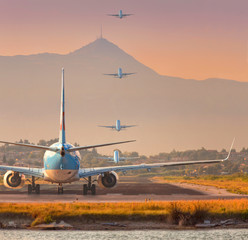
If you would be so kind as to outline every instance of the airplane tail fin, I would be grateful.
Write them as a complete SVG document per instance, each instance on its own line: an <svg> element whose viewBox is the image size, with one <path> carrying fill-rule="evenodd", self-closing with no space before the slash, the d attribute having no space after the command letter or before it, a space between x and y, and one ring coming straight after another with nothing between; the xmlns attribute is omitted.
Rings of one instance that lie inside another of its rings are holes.
<svg viewBox="0 0 248 240"><path fill-rule="evenodd" d="M62 145L63 144L66 142L65 133L65 103L64 86L64 68L62 68L62 78L61 95L61 103L60 120L60 128L59 141Z"/></svg>

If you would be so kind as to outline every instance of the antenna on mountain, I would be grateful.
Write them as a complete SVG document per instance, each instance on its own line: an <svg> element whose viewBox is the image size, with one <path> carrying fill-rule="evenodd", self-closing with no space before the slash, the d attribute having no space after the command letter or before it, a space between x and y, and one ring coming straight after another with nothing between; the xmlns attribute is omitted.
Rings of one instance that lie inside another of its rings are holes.
<svg viewBox="0 0 248 240"><path fill-rule="evenodd" d="M102 26L102 25L101 23L100 36L97 36L97 39L103 39Z"/></svg>
<svg viewBox="0 0 248 240"><path fill-rule="evenodd" d="M103 39L102 28L102 24L101 27L100 39Z"/></svg>

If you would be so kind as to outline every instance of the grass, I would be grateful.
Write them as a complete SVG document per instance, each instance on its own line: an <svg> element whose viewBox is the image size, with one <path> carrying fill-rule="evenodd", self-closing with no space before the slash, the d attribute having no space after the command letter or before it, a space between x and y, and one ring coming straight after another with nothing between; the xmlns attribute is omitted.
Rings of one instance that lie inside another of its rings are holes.
<svg viewBox="0 0 248 240"><path fill-rule="evenodd" d="M216 219L236 218L245 220L248 219L248 199L240 199L236 200L214 200L192 201L160 202L153 202L153 201L141 203L136 202L132 203L127 202L115 203L36 203L19 204L13 203L0 203L0 222L7 218L15 219L23 217L28 217L33 221L32 225L60 220L70 221L70 220L82 222L97 221L120 221L124 220L133 221L152 221L167 222L175 224L182 223L185 225L195 224L196 222L200 222L207 218Z"/></svg>
<svg viewBox="0 0 248 240"><path fill-rule="evenodd" d="M157 179L162 180L166 182L171 182L188 183L206 186L213 186L218 188L225 189L230 192L240 194L248 194L248 175L246 174L235 174L231 175L220 176L216 175L210 175L204 176L190 177L170 176L161 178L161 177L155 179Z"/></svg>

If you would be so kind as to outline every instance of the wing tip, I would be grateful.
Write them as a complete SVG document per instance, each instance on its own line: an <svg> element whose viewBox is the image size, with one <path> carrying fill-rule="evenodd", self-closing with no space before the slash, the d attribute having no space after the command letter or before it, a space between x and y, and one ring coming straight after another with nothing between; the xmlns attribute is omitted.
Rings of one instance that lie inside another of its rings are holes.
<svg viewBox="0 0 248 240"><path fill-rule="evenodd" d="M232 151L235 140L235 137L234 137L229 151L227 157L224 159L222 160L224 161L228 160L230 156L231 152Z"/></svg>

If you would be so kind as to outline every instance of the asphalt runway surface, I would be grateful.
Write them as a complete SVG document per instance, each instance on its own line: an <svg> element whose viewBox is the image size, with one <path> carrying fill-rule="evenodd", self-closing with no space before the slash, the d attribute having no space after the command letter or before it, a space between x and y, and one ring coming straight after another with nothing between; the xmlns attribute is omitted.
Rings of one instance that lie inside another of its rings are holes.
<svg viewBox="0 0 248 240"><path fill-rule="evenodd" d="M119 183L115 188L109 189L103 189L96 186L96 195L92 196L90 193L86 196L82 195L83 182L64 185L64 195L57 195L57 185L53 184L42 184L40 195L33 194L29 195L27 193L27 184L21 189L8 189L1 185L0 188L0 202L77 202L124 202L122 201L132 202L136 201L140 202L152 200L157 201L191 200L225 199L246 198L247 196L230 193L223 189L217 189L213 187L200 186L189 184L179 184L157 183L148 180L132 181L135 179L126 179Z"/></svg>

